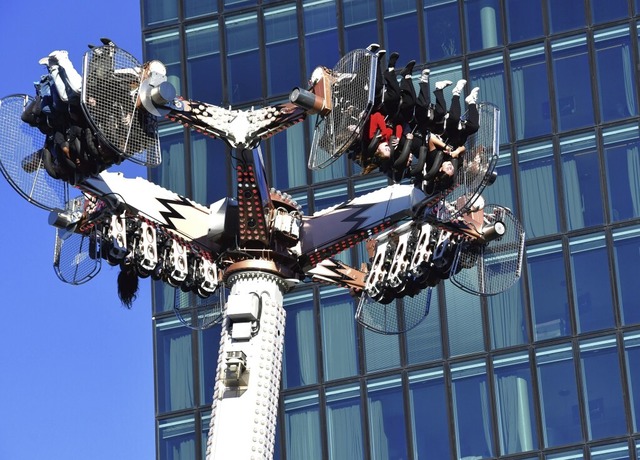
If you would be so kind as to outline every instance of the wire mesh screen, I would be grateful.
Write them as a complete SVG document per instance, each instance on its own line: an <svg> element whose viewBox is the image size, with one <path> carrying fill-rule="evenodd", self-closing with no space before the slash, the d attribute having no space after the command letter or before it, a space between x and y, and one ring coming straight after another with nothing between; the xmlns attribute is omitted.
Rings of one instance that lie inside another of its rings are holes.
<svg viewBox="0 0 640 460"><path fill-rule="evenodd" d="M49 210L63 210L68 197L68 187L66 183L52 178L44 168L41 150L45 143L45 136L36 128L29 125L21 120L21 115L25 107L34 99L25 95L13 95L0 99L0 170L12 187L23 197L37 206Z"/></svg>
<svg viewBox="0 0 640 460"><path fill-rule="evenodd" d="M484 229L491 228L497 225L504 225L504 233L503 235L484 244L473 242L461 246L454 264L457 273L451 276L451 281L460 288L470 293L482 295L493 295L503 292L514 284L520 276L524 251L524 231L522 225L508 209L498 205L484 205L485 223Z"/></svg>
<svg viewBox="0 0 640 460"><path fill-rule="evenodd" d="M214 326L222 321L224 308L227 296L227 288L223 285L219 285L215 292L207 298L203 298L192 292L185 292L178 288L175 289L174 302L174 312L182 324L191 329L200 330L206 329Z"/></svg>
<svg viewBox="0 0 640 460"><path fill-rule="evenodd" d="M386 304L378 303L363 292L356 311L355 320L364 327L373 331L387 335L403 333L417 326L428 314L430 306L431 296L431 286L411 297L407 296L393 301Z"/></svg>
<svg viewBox="0 0 640 460"><path fill-rule="evenodd" d="M439 217L444 220L450 220L467 211L490 181L499 155L499 123L500 111L495 105L488 103L479 103L478 107L479 119L479 130L469 138L465 146L464 160L463 165L458 172L456 178L456 187L446 196L445 200L454 205L443 209L444 214Z"/></svg>
<svg viewBox="0 0 640 460"><path fill-rule="evenodd" d="M157 129L157 120L137 104L140 83L141 65L132 55L121 49L111 46L95 47L85 54L83 68L84 75L82 93L82 105L87 117L102 139L113 149L126 158L136 163L151 166L159 165L161 161L161 153Z"/></svg>
<svg viewBox="0 0 640 460"><path fill-rule="evenodd" d="M100 240L96 233L95 228L90 234L70 233L60 229L56 229L56 234L54 256L54 270L59 279L64 282L69 284L76 285L86 283L98 274L101 268L100 247Z"/></svg>
<svg viewBox="0 0 640 460"><path fill-rule="evenodd" d="M309 168L314 169L324 168L341 156L358 137L362 127L373 106L377 57L365 49L359 49L347 53L336 65L331 74L331 94L332 110L326 117L318 116L316 123L309 163Z"/></svg>

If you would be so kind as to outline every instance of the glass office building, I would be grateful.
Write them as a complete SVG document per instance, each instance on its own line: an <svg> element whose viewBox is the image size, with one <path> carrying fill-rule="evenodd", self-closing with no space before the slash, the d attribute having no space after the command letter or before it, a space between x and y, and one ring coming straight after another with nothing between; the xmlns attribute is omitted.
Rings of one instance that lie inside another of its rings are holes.
<svg viewBox="0 0 640 460"><path fill-rule="evenodd" d="M515 212L527 231L525 263L520 281L505 293L487 299L469 295L445 281L434 291L430 315L417 328L398 336L383 336L360 328L353 319L355 305L345 290L305 283L286 296L287 324L276 458L289 460L422 459L640 459L640 126L638 90L640 0L146 0L142 1L145 60L156 58L167 64L171 81L183 96L238 109L284 102L293 86L304 85L315 65L333 66L344 52L376 42L401 54L399 65L411 59L431 69L431 81L468 79L467 89L480 86L480 99L495 103L502 110L498 181L484 193L487 202L505 204ZM203 459L209 422L220 329L193 331L182 326L172 313L172 293L159 283L154 288L155 357L158 459L165 460ZM306 167L313 125L307 121L262 142L271 186L290 192L308 214L387 184L386 176L364 175L344 157L326 169L311 172ZM168 122L160 125L164 164L150 171L152 180L204 204L234 194L233 160L222 143ZM364 255L358 247L340 257L358 265Z"/></svg>

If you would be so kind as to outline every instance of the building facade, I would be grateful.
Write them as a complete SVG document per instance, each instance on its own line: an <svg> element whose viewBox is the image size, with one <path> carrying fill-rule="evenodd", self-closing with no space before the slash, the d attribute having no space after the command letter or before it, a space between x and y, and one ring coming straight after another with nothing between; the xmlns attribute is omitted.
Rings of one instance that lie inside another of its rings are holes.
<svg viewBox="0 0 640 460"><path fill-rule="evenodd" d="M640 0L142 0L144 60L159 59L167 65L171 81L183 96L238 109L284 102L293 86L303 85L316 65L332 67L345 52L376 42L400 53L399 66L412 58L431 71L431 81L467 79L469 88L480 86L480 99L492 102L501 108L499 178L484 194L486 202L504 204L514 211L527 231L525 263L520 281L505 293L489 298L472 297L445 281L433 293L429 317L404 335L383 336L358 327L353 319L355 304L345 291L305 282L286 297L287 323L276 459L294 460L417 459L640 459L640 195L639 38ZM219 327L197 332L183 327L173 314L173 292L156 283L153 302L158 460L204 459L220 331ZM324 170L310 171L306 167L313 125L305 121L262 143L271 186L288 191L309 214L387 184L386 176L365 175L344 157ZM163 165L149 172L153 181L204 204L234 194L233 161L224 144L173 124L160 124ZM365 256L360 248L342 255L343 260L357 265Z"/></svg>

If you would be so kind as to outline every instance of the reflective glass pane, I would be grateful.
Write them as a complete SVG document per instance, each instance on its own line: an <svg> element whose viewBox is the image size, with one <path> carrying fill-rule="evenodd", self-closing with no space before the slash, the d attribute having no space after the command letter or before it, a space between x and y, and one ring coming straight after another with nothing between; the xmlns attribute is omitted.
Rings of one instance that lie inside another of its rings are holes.
<svg viewBox="0 0 640 460"><path fill-rule="evenodd" d="M194 392L191 337L191 330L183 326L177 318L171 318L163 321L158 321L156 325L156 366L158 399L157 408L159 413L163 413L193 407L194 403Z"/></svg>
<svg viewBox="0 0 640 460"><path fill-rule="evenodd" d="M502 17L500 4L498 0L464 0L465 17L467 28L467 46L469 51L475 51L495 47L502 44Z"/></svg>
<svg viewBox="0 0 640 460"><path fill-rule="evenodd" d="M400 60L399 65L403 65L410 60L414 60L420 64L422 61L420 53L419 41L414 39L407 40L407 31L416 31L413 37L417 37L418 23L418 17L416 13L416 4L415 0L383 0L383 6L384 42L387 49L391 51L397 51L400 55Z"/></svg>
<svg viewBox="0 0 640 460"><path fill-rule="evenodd" d="M582 439L574 362L570 345L541 349L537 349L536 358L538 370L538 383L545 447L551 447L578 442Z"/></svg>
<svg viewBox="0 0 640 460"><path fill-rule="evenodd" d="M580 353L582 366L584 402L589 439L594 440L623 434L627 432L617 346L615 337L594 339L580 342Z"/></svg>
<svg viewBox="0 0 640 460"><path fill-rule="evenodd" d="M193 192L193 198L196 202L207 205L226 197L230 196L230 185L228 177L228 172L230 168L228 161L229 157L226 151L224 142L192 131L190 132L191 146L191 176Z"/></svg>
<svg viewBox="0 0 640 460"><path fill-rule="evenodd" d="M159 127L159 134L162 153L162 163L157 167L150 170L150 176L152 181L172 191L181 195L186 196L187 192L186 187L186 172L185 163L184 140L185 133L183 126L167 125Z"/></svg>
<svg viewBox="0 0 640 460"><path fill-rule="evenodd" d="M572 230L602 224L604 220L602 197L600 183L600 169L594 134L565 138L560 141L560 146L562 162L562 173L565 196L565 204L568 227Z"/></svg>
<svg viewBox="0 0 640 460"><path fill-rule="evenodd" d="M407 448L404 410L401 381L400 377L388 377L386 378L369 381L367 385L370 448L376 458L387 458L391 459L402 458L407 458Z"/></svg>
<svg viewBox="0 0 640 460"><path fill-rule="evenodd" d="M424 21L426 32L427 62L431 62L455 56L462 55L462 44L460 36L460 18L458 12L457 0L423 0L424 10Z"/></svg>
<svg viewBox="0 0 640 460"><path fill-rule="evenodd" d="M500 356L494 359L494 373L496 397L501 453L510 454L536 449L538 445L538 439L535 420L535 414L528 354Z"/></svg>
<svg viewBox="0 0 640 460"><path fill-rule="evenodd" d="M550 102L548 86L543 83L549 81L546 66L546 60L543 46L536 46L511 51L511 83L514 125L514 132L517 140L551 133L551 123Z"/></svg>
<svg viewBox="0 0 640 460"><path fill-rule="evenodd" d="M594 34L598 91L601 117L603 121L612 121L637 115L636 95L637 91L634 82L635 75L628 27L620 27L620 28L604 30Z"/></svg>
<svg viewBox="0 0 640 460"><path fill-rule="evenodd" d="M508 106L505 92L506 88L504 68L504 60L502 54L500 54L469 61L469 73L470 79L469 88L480 87L480 100L490 102L496 105L500 111L500 126L499 128L501 145L508 142L508 138L509 132L507 128L507 120L509 119Z"/></svg>
<svg viewBox="0 0 640 460"><path fill-rule="evenodd" d="M628 10L629 6L627 0L590 0L592 17L592 22L596 24L607 22L626 17L629 15Z"/></svg>
<svg viewBox="0 0 640 460"><path fill-rule="evenodd" d="M527 256L530 293L530 302L532 311L534 336L535 340L543 340L571 334L571 329L567 299L566 280L561 244L550 244L546 245L534 246L527 248Z"/></svg>
<svg viewBox="0 0 640 460"><path fill-rule="evenodd" d="M577 449L569 451L564 451L547 455L544 458L547 460L581 460L585 458L582 449Z"/></svg>
<svg viewBox="0 0 640 460"><path fill-rule="evenodd" d="M438 298L438 289L432 289L430 309L428 316L414 328L406 332L407 358L409 364L414 364L442 359L442 337L440 329L440 308Z"/></svg>
<svg viewBox="0 0 640 460"><path fill-rule="evenodd" d="M516 284L503 292L494 296L487 297L492 348L496 349L519 345L527 343L529 339L526 325L525 306L523 299L522 281L518 281Z"/></svg>
<svg viewBox="0 0 640 460"><path fill-rule="evenodd" d="M444 381L442 368L411 373L409 377L409 387L411 402L411 432L414 449L414 458L421 458L446 459L451 457L449 426L450 426L447 410L447 402L446 385Z"/></svg>
<svg viewBox="0 0 640 460"><path fill-rule="evenodd" d="M452 383L453 411L455 419L457 458L485 458L494 456L493 440L493 427L491 421L491 406L489 401L485 363L480 360L468 363L453 365L451 369Z"/></svg>
<svg viewBox="0 0 640 460"><path fill-rule="evenodd" d="M627 125L608 129L603 131L605 159L611 221L618 221L640 216L640 152L638 139L640 132L637 125Z"/></svg>
<svg viewBox="0 0 640 460"><path fill-rule="evenodd" d="M327 288L320 288L322 332L323 336L324 373L326 381L358 374L358 354L356 338L356 322L354 318L353 298L343 289Z"/></svg>
<svg viewBox="0 0 640 460"><path fill-rule="evenodd" d="M327 389L326 396L326 417L329 454L328 458L332 460L342 460L346 458L355 460L364 459L364 450L363 433L360 400L360 386L343 386Z"/></svg>
<svg viewBox="0 0 640 460"><path fill-rule="evenodd" d="M511 159L511 151L506 149L501 151L498 161L494 170L497 174L497 180L490 186L485 188L482 194L487 204L493 203L502 205L508 208L517 215L517 209L514 191L515 187L513 177L513 167Z"/></svg>
<svg viewBox="0 0 640 460"><path fill-rule="evenodd" d="M574 238L570 240L569 244L571 256L571 267L573 279L573 300L579 333L609 328L615 325L613 313L613 303L609 279L609 266L605 239L603 233L586 237Z"/></svg>
<svg viewBox="0 0 640 460"><path fill-rule="evenodd" d="M178 0L166 0L159 2L156 0L144 0L143 5L143 12L146 26L156 26L167 23L177 21L178 17Z"/></svg>
<svg viewBox="0 0 640 460"><path fill-rule="evenodd" d="M217 0L183 0L183 8L184 14L186 19L217 12Z"/></svg>
<svg viewBox="0 0 640 460"><path fill-rule="evenodd" d="M306 73L305 78L309 78L314 68L321 65L329 68L333 68L340 58L338 40L336 2L332 0L303 0L304 22L304 33L306 60Z"/></svg>
<svg viewBox="0 0 640 460"><path fill-rule="evenodd" d="M580 128L594 124L592 93L591 86L591 72L585 36L578 36L557 41L552 43L552 59L554 75L557 118L559 131L565 131Z"/></svg>
<svg viewBox="0 0 640 460"><path fill-rule="evenodd" d="M300 77L300 58L299 54L297 17L295 4L275 8L265 9L264 14L267 91L270 96L282 93L289 93L293 87L300 85L302 81Z"/></svg>
<svg viewBox="0 0 640 460"><path fill-rule="evenodd" d="M185 90L181 85L181 47L179 34L177 30L170 30L146 35L144 39L145 53L147 61L156 59L161 61L165 66L167 70L167 81L172 84L178 94L185 94Z"/></svg>
<svg viewBox="0 0 640 460"><path fill-rule="evenodd" d="M625 441L625 443L621 443L599 446L591 447L591 460L625 460L630 458L630 454L628 445Z"/></svg>
<svg viewBox="0 0 640 460"><path fill-rule="evenodd" d="M198 333L200 377L200 405L209 405L213 402L213 397L220 344L222 326L220 324L213 327L203 330Z"/></svg>
<svg viewBox="0 0 640 460"><path fill-rule="evenodd" d="M365 356L365 365L367 373L401 366L400 365L399 344L399 335L394 334L386 335L371 331L367 329L363 329Z"/></svg>
<svg viewBox="0 0 640 460"><path fill-rule="evenodd" d="M369 0L343 0L343 9L345 49L349 51L360 48L365 48L374 41L378 43L376 3Z"/></svg>
<svg viewBox="0 0 640 460"><path fill-rule="evenodd" d="M315 212L321 211L340 203L347 201L348 197L347 184L341 184L327 187L320 187L316 188L313 194L314 200L314 208Z"/></svg>
<svg viewBox="0 0 640 460"><path fill-rule="evenodd" d="M225 22L226 41L228 50L227 62L228 90L230 102L236 103L249 101L259 98L262 93L261 86L256 80L255 76L260 74L260 65L258 44L259 40L257 17L255 13L227 18Z"/></svg>
<svg viewBox="0 0 640 460"><path fill-rule="evenodd" d="M159 435L158 459L162 460L180 460L189 458L196 459L195 426L193 415L181 417L161 420L158 427Z"/></svg>
<svg viewBox="0 0 640 460"><path fill-rule="evenodd" d="M295 292L285 297L284 305L287 313L283 362L283 388L292 388L312 384L318 382L317 369L315 331L316 327L312 291Z"/></svg>
<svg viewBox="0 0 640 460"><path fill-rule="evenodd" d="M238 9L244 7L248 6L257 5L257 0L224 0L224 7L225 11L229 11Z"/></svg>
<svg viewBox="0 0 640 460"><path fill-rule="evenodd" d="M556 176L556 168L553 156L553 146L547 143L521 147L518 151L518 158L520 169L523 223L528 238L538 237L559 232L559 213L557 201L558 193L555 180Z"/></svg>
<svg viewBox="0 0 640 460"><path fill-rule="evenodd" d="M551 33L557 33L584 27L586 24L585 10L583 0L547 0L548 4L550 27Z"/></svg>
<svg viewBox="0 0 640 460"><path fill-rule="evenodd" d="M223 102L222 89L222 75L219 44L219 30L217 22L188 27L185 32L187 51L187 72L190 98L221 106Z"/></svg>
<svg viewBox="0 0 640 460"><path fill-rule="evenodd" d="M343 178L348 176L347 169L347 155L343 154L335 161L328 166L320 169L312 170L312 177L313 183L317 183L325 181L332 180L339 178ZM309 137L312 138L313 134Z"/></svg>
<svg viewBox="0 0 640 460"><path fill-rule="evenodd" d="M306 393L286 396L284 400L285 434L287 459L304 460L311 458L322 458L322 445L321 441L319 400L317 392Z"/></svg>
<svg viewBox="0 0 640 460"><path fill-rule="evenodd" d="M485 350L484 349L484 336L482 322L482 312L479 297L461 290L448 281L445 282L446 292L446 300L447 322L449 333L449 346L451 356L457 356Z"/></svg>
<svg viewBox="0 0 640 460"><path fill-rule="evenodd" d="M523 2L520 0L505 0L507 19L507 27L509 42L515 42L543 36L542 6L539 0Z"/></svg>
<svg viewBox="0 0 640 460"><path fill-rule="evenodd" d="M274 135L268 140L271 159L272 180L270 184L279 190L283 190L302 185L306 185L307 181L307 163L304 146L304 123L299 123Z"/></svg>
<svg viewBox="0 0 640 460"><path fill-rule="evenodd" d="M640 297L640 284L637 280L637 268L640 261L640 228L635 227L616 230L613 234L614 259L618 297L618 303L620 306L622 323L626 325L640 323L640 309L638 309L638 300Z"/></svg>
<svg viewBox="0 0 640 460"><path fill-rule="evenodd" d="M207 412L201 412L201 454L203 459L206 458L207 442L209 429L211 418L211 412L209 411Z"/></svg>
<svg viewBox="0 0 640 460"><path fill-rule="evenodd" d="M624 334L624 342L626 362L626 373L627 383L629 390L629 403L631 408L632 428L634 432L640 431L640 334L636 331Z"/></svg>

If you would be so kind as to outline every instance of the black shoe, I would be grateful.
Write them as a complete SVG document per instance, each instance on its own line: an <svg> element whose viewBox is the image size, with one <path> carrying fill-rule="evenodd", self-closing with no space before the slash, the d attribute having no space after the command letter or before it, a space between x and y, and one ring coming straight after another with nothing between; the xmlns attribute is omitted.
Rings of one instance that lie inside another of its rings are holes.
<svg viewBox="0 0 640 460"><path fill-rule="evenodd" d="M399 57L399 53L397 52L393 52L389 55L388 66L389 67L395 67L397 61Z"/></svg>
<svg viewBox="0 0 640 460"><path fill-rule="evenodd" d="M411 60L401 71L400 69L399 74L403 77L409 75L411 75L416 62L415 60Z"/></svg>

